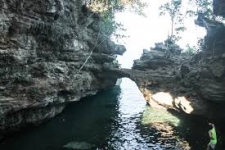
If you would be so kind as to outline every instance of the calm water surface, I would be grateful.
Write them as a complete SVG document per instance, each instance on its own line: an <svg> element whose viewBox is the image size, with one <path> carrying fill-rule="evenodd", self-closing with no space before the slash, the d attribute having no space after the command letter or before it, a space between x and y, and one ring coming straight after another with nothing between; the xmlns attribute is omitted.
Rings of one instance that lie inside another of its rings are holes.
<svg viewBox="0 0 225 150"><path fill-rule="evenodd" d="M100 149L119 150L168 150L179 149L178 147L179 143L188 143L191 149L198 150L204 149L208 141L207 136L207 128L204 127L205 121L204 119L184 117L178 116L172 112L170 113L153 109L147 105L142 95L136 86L135 83L128 79L124 79L119 87L115 87L107 91L101 92L96 95L82 100L74 104L67 106L63 113L41 125L16 134L0 143L0 150L62 150L67 149L63 146L70 142L76 143L78 145L88 146L94 150Z"/></svg>

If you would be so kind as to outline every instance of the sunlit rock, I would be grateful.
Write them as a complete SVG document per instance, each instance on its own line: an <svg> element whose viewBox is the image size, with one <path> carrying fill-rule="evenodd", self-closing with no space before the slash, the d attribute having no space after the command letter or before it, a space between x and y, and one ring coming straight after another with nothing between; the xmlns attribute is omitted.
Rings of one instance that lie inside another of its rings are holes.
<svg viewBox="0 0 225 150"><path fill-rule="evenodd" d="M181 97L179 97L175 98L174 102L175 106L183 111L188 114L191 114L194 110L194 109L190 101L189 101L183 96Z"/></svg>
<svg viewBox="0 0 225 150"><path fill-rule="evenodd" d="M163 92L159 92L157 93L152 95L151 99L152 97L152 101L153 100L162 105L172 107L173 105L173 100L172 96L168 93Z"/></svg>

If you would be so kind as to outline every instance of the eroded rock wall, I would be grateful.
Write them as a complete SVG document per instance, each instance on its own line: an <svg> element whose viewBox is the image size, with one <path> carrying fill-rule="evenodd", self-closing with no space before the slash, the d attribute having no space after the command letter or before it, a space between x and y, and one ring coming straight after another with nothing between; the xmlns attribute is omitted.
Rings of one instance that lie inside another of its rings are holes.
<svg viewBox="0 0 225 150"><path fill-rule="evenodd" d="M115 59L114 54L122 54L126 49L122 46L116 45L105 35L100 26L101 20L99 15L90 11L83 5L83 1L78 0L0 0L0 125L1 133L28 124L36 124L46 119L51 118L62 111L66 103L77 101L86 96L96 94L96 92L114 85L117 78L106 78L101 75L103 63L112 64Z"/></svg>
<svg viewBox="0 0 225 150"><path fill-rule="evenodd" d="M175 44L167 41L163 43L157 43L155 47L150 49L152 51L144 50L142 56L139 60L134 61L133 70L139 70L143 72L134 76L133 80L135 81L144 95L146 100L154 107L165 109L176 109L183 112L191 114L200 114L210 118L225 118L225 113L224 109L225 105L225 34L225 25L221 22L209 19L200 14L195 21L196 24L206 29L207 33L204 39L204 44L200 52L196 54L180 54L175 51L180 52L180 48ZM224 0L213 0L213 11L215 15L225 17Z"/></svg>
<svg viewBox="0 0 225 150"><path fill-rule="evenodd" d="M151 106L164 109L174 109L189 114L199 114L211 118L221 118L225 117L225 113L224 109L225 103L225 52L215 55L208 53L209 50L200 52L197 55L184 53L179 55L180 49L176 44L172 44L172 48L168 47L167 43L159 43L149 51L144 49L142 57L134 62L133 70L140 70L140 73L136 73L133 78L133 79L137 84L144 96Z"/></svg>

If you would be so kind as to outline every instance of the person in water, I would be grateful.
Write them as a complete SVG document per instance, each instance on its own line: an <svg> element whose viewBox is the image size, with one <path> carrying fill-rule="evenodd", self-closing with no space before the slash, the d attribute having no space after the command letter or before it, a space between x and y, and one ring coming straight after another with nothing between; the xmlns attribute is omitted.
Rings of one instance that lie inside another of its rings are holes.
<svg viewBox="0 0 225 150"><path fill-rule="evenodd" d="M210 150L210 148L214 150L215 150L215 149L217 142L217 137L216 133L215 126L213 123L209 123L209 124L211 127L211 128L208 133L210 138L210 141L208 145L207 146L207 150Z"/></svg>

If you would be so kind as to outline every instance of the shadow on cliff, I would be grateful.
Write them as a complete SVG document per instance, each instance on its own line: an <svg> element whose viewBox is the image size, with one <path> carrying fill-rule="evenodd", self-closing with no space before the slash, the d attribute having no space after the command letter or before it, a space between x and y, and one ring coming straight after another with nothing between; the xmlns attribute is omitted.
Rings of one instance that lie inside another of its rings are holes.
<svg viewBox="0 0 225 150"><path fill-rule="evenodd" d="M54 118L45 122L41 125L34 128L32 126L24 128L24 129L18 132L14 133L0 142L0 149L9 150L21 149L26 150L56 150L63 149L62 147L70 142L76 143L82 145L84 142L89 143L94 143L98 146L102 146L107 145L106 137L111 134L111 128L110 124L113 122L113 118L117 117L117 112L115 112L115 108L118 104L117 99L121 92L120 87L115 87L108 90L99 92L97 95L83 98L78 102L72 103L66 106L66 109L60 114Z"/></svg>
<svg viewBox="0 0 225 150"><path fill-rule="evenodd" d="M152 137L148 137L151 141L151 143L154 142L159 143L160 145L165 147L165 149L174 149L174 145L176 149L189 150L201 150L206 149L206 147L209 141L208 134L208 130L210 129L207 123L212 121L207 119L202 117L203 116L192 115L182 114L172 109L168 109L167 112L173 116L175 117L169 117L164 120L163 122L161 118L166 117L163 114L155 116L159 116L154 120L144 125L148 127L147 128L143 128L141 132L152 132ZM223 144L222 137L223 136L221 131L219 128L223 125L216 122L215 121L216 126L218 142L216 149L217 150L224 150ZM177 118L179 121L175 123L174 122L173 118ZM151 131L153 130L154 132Z"/></svg>
<svg viewBox="0 0 225 150"><path fill-rule="evenodd" d="M216 147L216 150L224 150L224 131L220 130L224 128L220 128L225 124L223 124L215 120L210 120L199 115L183 114L180 113L172 109L167 109L168 112L177 117L180 119L180 122L178 126L173 126L173 127L177 134L180 138L186 140L184 141L188 141L189 145L191 148L191 150L195 150L206 149L206 147L209 141L208 132L210 130L210 126L207 124L210 122L214 122L216 126L217 135L218 143Z"/></svg>

